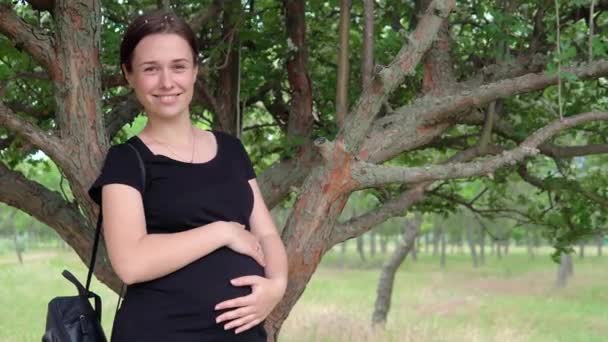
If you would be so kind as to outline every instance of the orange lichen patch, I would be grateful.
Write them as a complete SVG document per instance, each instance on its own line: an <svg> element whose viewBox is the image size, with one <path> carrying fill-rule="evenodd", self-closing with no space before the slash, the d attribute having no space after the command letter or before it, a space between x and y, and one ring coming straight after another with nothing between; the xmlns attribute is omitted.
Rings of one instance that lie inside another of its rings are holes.
<svg viewBox="0 0 608 342"><path fill-rule="evenodd" d="M418 126L416 129L418 133L418 134L423 135L427 134L432 131L433 127L434 126Z"/></svg>
<svg viewBox="0 0 608 342"><path fill-rule="evenodd" d="M332 153L332 157L326 173L322 188L323 193L333 199L334 199L343 194L348 192L354 188L356 184L351 173L351 166L353 162L353 156L347 152L342 141L336 140Z"/></svg>
<svg viewBox="0 0 608 342"><path fill-rule="evenodd" d="M361 149L359 153L358 154L358 158L363 161L364 161L368 160L369 156L369 150L367 149Z"/></svg>
<svg viewBox="0 0 608 342"><path fill-rule="evenodd" d="M70 18L72 23L74 24L74 28L78 30L79 31L83 31L84 27L82 17L78 12L71 8L69 9L68 10L68 14Z"/></svg>
<svg viewBox="0 0 608 342"><path fill-rule="evenodd" d="M474 98L468 97L463 97L463 98L455 102L453 106L454 109L465 109L470 108L476 105L476 102Z"/></svg>
<svg viewBox="0 0 608 342"><path fill-rule="evenodd" d="M433 76L433 64L431 63L425 63L424 65L423 80L423 90L426 94L426 92L430 92L434 89L437 88L437 84L434 79Z"/></svg>

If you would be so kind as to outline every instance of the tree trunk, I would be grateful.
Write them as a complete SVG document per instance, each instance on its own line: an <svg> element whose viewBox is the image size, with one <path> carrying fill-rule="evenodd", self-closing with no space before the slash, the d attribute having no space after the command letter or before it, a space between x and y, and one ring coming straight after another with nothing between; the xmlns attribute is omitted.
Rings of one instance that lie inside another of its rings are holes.
<svg viewBox="0 0 608 342"><path fill-rule="evenodd" d="M406 258L409 252L415 250L415 240L420 228L421 222L420 214L417 217L407 223L402 237L399 244L387 262L383 266L378 284L376 300L372 317L372 325L375 327L384 327L390 307L395 275L399 267Z"/></svg>
<svg viewBox="0 0 608 342"><path fill-rule="evenodd" d="M564 288L567 284L568 279L573 275L573 268L572 255L563 253L560 260L560 264L558 267L556 282L555 284L556 288Z"/></svg>
<svg viewBox="0 0 608 342"><path fill-rule="evenodd" d="M364 237L363 235L356 237L356 246L358 254L360 257L361 261L366 261L365 253L364 248Z"/></svg>
<svg viewBox="0 0 608 342"><path fill-rule="evenodd" d="M440 246L441 244L440 251L440 264L441 268L445 268L446 262L446 236L445 231L443 227L441 227L440 230Z"/></svg>
<svg viewBox="0 0 608 342"><path fill-rule="evenodd" d="M241 12L241 6L237 3L227 4L224 6L223 19L222 17L223 24L222 28L224 37L228 40L227 48L225 52L225 59L221 69L219 71L219 77L216 98L217 105L216 110L215 129L223 131L239 137L242 129L241 125L242 119L240 111L239 99L240 55L239 57L240 42L239 31L235 27Z"/></svg>
<svg viewBox="0 0 608 342"><path fill-rule="evenodd" d="M23 253L23 241L19 238L19 234L17 229L15 227L14 232L14 246L15 250L19 263L19 264L23 264L22 251Z"/></svg>
<svg viewBox="0 0 608 342"><path fill-rule="evenodd" d="M434 229L433 230L433 249L432 254L433 256L437 256L438 254L441 236L441 229L439 225L435 225Z"/></svg>
<svg viewBox="0 0 608 342"><path fill-rule="evenodd" d="M502 259L502 254L501 241L499 240L495 241L494 242L494 246L495 244L497 258L500 260Z"/></svg>
<svg viewBox="0 0 608 342"><path fill-rule="evenodd" d="M377 233L374 231L373 231L369 234L370 246L370 256L373 258L375 256L376 252L376 243Z"/></svg>
<svg viewBox="0 0 608 342"><path fill-rule="evenodd" d="M380 237L380 250L382 254L386 254L387 250L387 246L389 238L388 235L382 234Z"/></svg>
<svg viewBox="0 0 608 342"><path fill-rule="evenodd" d="M583 240L579 242L579 258L582 259L585 257L585 240L584 242Z"/></svg>
<svg viewBox="0 0 608 342"><path fill-rule="evenodd" d="M527 253L530 260L534 260L535 259L534 248L533 246L534 242L532 238L532 233L529 231L531 230L526 230L526 239Z"/></svg>
<svg viewBox="0 0 608 342"><path fill-rule="evenodd" d="M485 230L482 226L480 232L480 256L479 260L481 265L484 265L485 263L485 250L486 234Z"/></svg>
<svg viewBox="0 0 608 342"><path fill-rule="evenodd" d="M348 260L347 249L347 244L348 240L345 241L341 243L341 247L340 264L339 264L341 268L346 268Z"/></svg>
<svg viewBox="0 0 608 342"><path fill-rule="evenodd" d="M604 242L604 238L603 234L599 234L597 238L597 256L600 257L602 256L602 250Z"/></svg>
<svg viewBox="0 0 608 342"><path fill-rule="evenodd" d="M464 254L464 240L465 240L462 235L462 233L460 233L457 241L458 253L459 254L461 255Z"/></svg>
<svg viewBox="0 0 608 342"><path fill-rule="evenodd" d="M427 256L429 252L429 242L430 244L429 232L427 231L424 235L424 251Z"/></svg>
<svg viewBox="0 0 608 342"><path fill-rule="evenodd" d="M412 259L413 262L417 261L418 249L419 244L419 240L417 239L413 239L415 240L411 243L413 244L411 251Z"/></svg>
<svg viewBox="0 0 608 342"><path fill-rule="evenodd" d="M506 238L504 242L504 254L506 257L509 253L511 240L510 238Z"/></svg>
<svg viewBox="0 0 608 342"><path fill-rule="evenodd" d="M477 254L474 238L473 230L472 226L469 226L466 230L466 238L469 248L474 268L478 267L479 263L478 259Z"/></svg>

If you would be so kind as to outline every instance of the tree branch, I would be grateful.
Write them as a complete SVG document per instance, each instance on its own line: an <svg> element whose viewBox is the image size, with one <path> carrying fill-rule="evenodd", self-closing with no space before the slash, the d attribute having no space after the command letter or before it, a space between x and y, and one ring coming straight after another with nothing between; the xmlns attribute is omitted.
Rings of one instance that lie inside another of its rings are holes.
<svg viewBox="0 0 608 342"><path fill-rule="evenodd" d="M91 236L81 233L86 227L87 220L81 214L76 204L65 201L59 193L49 190L45 187L28 179L20 173L9 169L0 161L0 201L25 212L51 227L54 227L61 237L72 246L85 243L88 244L86 238Z"/></svg>
<svg viewBox="0 0 608 342"><path fill-rule="evenodd" d="M222 1L218 0L213 0L211 4L208 7L200 9L192 18L190 22L190 25L195 33L199 33L203 28L207 24L212 20L217 18L220 13L222 9Z"/></svg>
<svg viewBox="0 0 608 342"><path fill-rule="evenodd" d="M24 105L23 103L17 102L9 102L4 104L8 108L14 113L18 113L19 112L27 114L31 117L41 119L45 119L54 117L54 113L49 111L47 108L40 110L34 108L29 106Z"/></svg>
<svg viewBox="0 0 608 342"><path fill-rule="evenodd" d="M413 73L423 55L427 51L434 39L441 23L445 20L455 5L454 0L434 0L420 20L415 30L410 35L407 42L389 66L385 68L375 75L371 85L364 91L352 112L346 119L344 127L340 131L336 139L344 141L347 150L352 153L358 153L360 146L364 141L374 119L381 107L386 101L388 97L403 81L406 76Z"/></svg>
<svg viewBox="0 0 608 342"><path fill-rule="evenodd" d="M450 25L446 19L439 27L436 38L431 47L424 56L423 65L424 68L422 84L422 90L423 94L431 93L437 96L440 96L445 93L456 84L456 78L454 74L453 62L450 54L451 50L452 40L450 34ZM423 5L429 1L416 1L416 7Z"/></svg>
<svg viewBox="0 0 608 342"><path fill-rule="evenodd" d="M169 0L157 0L157 5L158 9L160 9L169 10L171 6L171 1Z"/></svg>
<svg viewBox="0 0 608 342"><path fill-rule="evenodd" d="M218 105L217 100L209 89L207 81L207 77L201 72L202 68L199 68L199 73L197 77L197 81L195 84L195 89L194 100L200 103L210 111L213 113L218 113Z"/></svg>
<svg viewBox="0 0 608 342"><path fill-rule="evenodd" d="M477 208L472 201L468 201L461 196L457 194L445 194L438 191L434 191L430 190L429 194L468 208L471 212L487 217L493 218L497 217L497 214L514 214L515 216L510 216L505 215L500 217L513 219L518 220L522 218L530 219L529 215L524 212L512 208L492 209ZM516 219L515 215L520 217Z"/></svg>
<svg viewBox="0 0 608 342"><path fill-rule="evenodd" d="M103 75L102 76L102 86L104 90L115 87L122 86L127 86L127 83L122 74L105 74Z"/></svg>
<svg viewBox="0 0 608 342"><path fill-rule="evenodd" d="M570 189L578 193L592 201L597 203L603 207L608 209L608 199L592 191L584 189L579 182L566 179L562 179L559 187L553 185L544 181L541 179L530 174L527 168L523 163L518 167L517 171L521 178L528 183L542 190L552 192L558 192Z"/></svg>
<svg viewBox="0 0 608 342"><path fill-rule="evenodd" d="M106 128L105 126L107 135L110 139L126 124L132 121L138 113L142 112L142 108L134 94L130 94L122 101L118 104L114 105L112 111L105 115Z"/></svg>
<svg viewBox="0 0 608 342"><path fill-rule="evenodd" d="M487 110L486 115L485 121L479 143L479 147L483 149L490 144L492 136L492 132L496 113L496 101L491 102Z"/></svg>
<svg viewBox="0 0 608 342"><path fill-rule="evenodd" d="M557 75L546 72L538 74L531 74L511 79L499 81L473 89L466 89L454 94L438 98L432 95L426 96L396 110L395 114L380 118L374 122L372 130L368 136L362 149L368 155L373 155L373 162L382 162L391 158L407 149L411 149L424 140L420 141L413 139L422 135L427 136L431 139L437 133L441 133L446 128L450 126L450 120L460 119L460 116L466 117L471 109L483 106L498 99L542 89L557 83ZM608 75L608 61L602 60L567 69L563 70L581 79L595 78Z"/></svg>
<svg viewBox="0 0 608 342"><path fill-rule="evenodd" d="M397 197L390 200L385 203L380 207L342 223L336 224L331 234L329 246L331 246L362 234L392 217L403 215L405 211L415 203L424 198L425 190L434 182L430 181L426 181L414 185ZM489 146L483 151L477 146L458 153L446 160L444 164L449 163L469 161L486 153L497 154L503 151L497 147Z"/></svg>
<svg viewBox="0 0 608 342"><path fill-rule="evenodd" d="M321 163L321 158L314 147L307 144L298 150L298 154L291 159L276 163L259 175L258 180L262 194L264 195L264 199L269 208L273 208L292 191L300 187L313 168Z"/></svg>
<svg viewBox="0 0 608 342"><path fill-rule="evenodd" d="M373 52L374 48L374 0L364 0L364 20L362 62L362 89L366 89L371 83L373 75L374 56Z"/></svg>
<svg viewBox="0 0 608 342"><path fill-rule="evenodd" d="M348 111L348 95L349 73L349 39L351 0L340 0L339 40L338 59L338 65L336 91L336 122L338 127L342 127L345 118Z"/></svg>
<svg viewBox="0 0 608 342"><path fill-rule="evenodd" d="M608 153L608 144L594 144L574 146L561 146L550 143L544 143L538 146L540 153L550 157L559 159L564 158L569 158L588 155ZM517 143L521 143L525 138L518 134L512 126L505 120L497 118L494 124L494 131L502 137L516 142ZM471 114L461 122L463 123L475 125L484 125L485 121L483 114L478 112Z"/></svg>
<svg viewBox="0 0 608 342"><path fill-rule="evenodd" d="M424 182L404 192L395 198L388 201L381 206L364 214L352 218L344 222L335 225L329 240L328 246L332 246L352 238L357 237L389 219L396 216L403 216L409 207L423 198L426 187L432 182Z"/></svg>
<svg viewBox="0 0 608 342"><path fill-rule="evenodd" d="M38 63L44 67L53 75L55 74L53 43L50 37L38 29L30 25L21 19L12 9L11 5L3 4L0 7L0 33L4 35L13 42L18 50L25 49Z"/></svg>
<svg viewBox="0 0 608 342"><path fill-rule="evenodd" d="M64 160L65 158L63 151L63 144L59 138L46 133L33 124L22 119L0 101L0 125L4 126L10 130L20 135L29 142L48 155L52 158L58 158L55 160Z"/></svg>
<svg viewBox="0 0 608 342"><path fill-rule="evenodd" d="M542 154L555 158L571 158L573 157L608 153L608 144L595 144L575 146L561 146L550 144L542 144L539 148Z"/></svg>
<svg viewBox="0 0 608 342"><path fill-rule="evenodd" d="M292 136L300 136L304 137L309 136L313 126L312 97L312 88L311 81L308 70L308 55L306 39L305 6L305 0L284 0L285 12L285 22L288 39L290 43L290 55L286 64L291 93L291 106L289 111L288 134Z"/></svg>
<svg viewBox="0 0 608 342"><path fill-rule="evenodd" d="M518 147L511 150L502 152L501 155L480 161L468 163L452 163L444 165L417 167L380 166L364 162L355 162L351 170L353 179L359 183L358 189L394 183L414 183L426 181L476 176L490 173L508 164L515 164L527 157L535 155L539 152L537 147L543 142L563 130L581 124L598 120L608 120L608 112L590 112L565 118L554 122L538 130L522 142Z"/></svg>
<svg viewBox="0 0 608 342"><path fill-rule="evenodd" d="M52 191L41 185L26 178L22 174L7 168L4 164L0 162L0 201L25 212L54 229L64 241L73 247L83 262L88 263L93 240L94 226L81 213L77 204L66 202L59 193ZM116 291L120 286L104 253L100 249L96 264L95 272L99 279L110 286Z"/></svg>

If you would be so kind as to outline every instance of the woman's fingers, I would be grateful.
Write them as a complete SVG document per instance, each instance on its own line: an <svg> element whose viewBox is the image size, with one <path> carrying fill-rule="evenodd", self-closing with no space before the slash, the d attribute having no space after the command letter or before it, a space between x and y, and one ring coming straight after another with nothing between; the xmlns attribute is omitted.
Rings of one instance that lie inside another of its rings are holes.
<svg viewBox="0 0 608 342"><path fill-rule="evenodd" d="M249 315L233 320L225 325L224 324L224 329L227 330L241 327L242 326L250 323L256 319L256 315L254 314L249 314Z"/></svg>
<svg viewBox="0 0 608 342"><path fill-rule="evenodd" d="M256 318L245 324L241 326L235 330L235 334L238 334L247 330L261 323L262 320L260 318Z"/></svg>
<svg viewBox="0 0 608 342"><path fill-rule="evenodd" d="M215 306L215 310L227 309L231 308L242 307L250 305L253 303L253 298L251 294L241 297L239 297L224 301L220 303Z"/></svg>
<svg viewBox="0 0 608 342"><path fill-rule="evenodd" d="M226 312L216 318L216 323L220 323L225 321L229 321L244 317L244 316L249 315L253 313L253 307L251 306L244 306L246 307L241 307L237 309Z"/></svg>

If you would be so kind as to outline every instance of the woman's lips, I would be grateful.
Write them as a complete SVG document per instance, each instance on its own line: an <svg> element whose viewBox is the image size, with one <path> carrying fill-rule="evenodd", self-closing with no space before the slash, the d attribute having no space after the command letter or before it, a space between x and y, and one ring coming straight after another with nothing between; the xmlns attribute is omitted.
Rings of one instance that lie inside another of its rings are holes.
<svg viewBox="0 0 608 342"><path fill-rule="evenodd" d="M178 98L181 94L172 94L170 95L153 95L154 97L158 99L161 104L168 105L172 104L176 102L177 102Z"/></svg>

